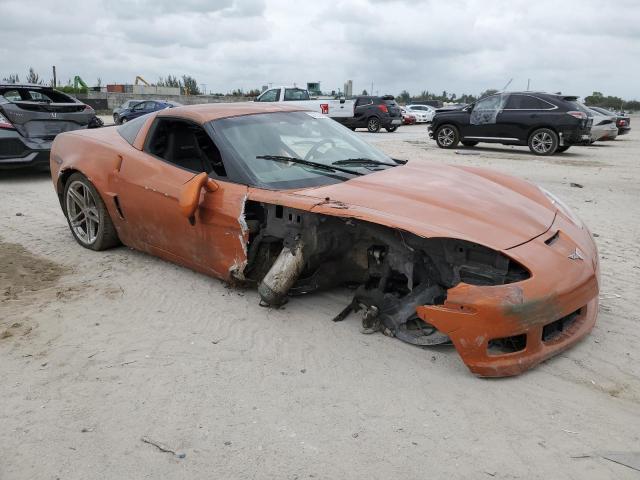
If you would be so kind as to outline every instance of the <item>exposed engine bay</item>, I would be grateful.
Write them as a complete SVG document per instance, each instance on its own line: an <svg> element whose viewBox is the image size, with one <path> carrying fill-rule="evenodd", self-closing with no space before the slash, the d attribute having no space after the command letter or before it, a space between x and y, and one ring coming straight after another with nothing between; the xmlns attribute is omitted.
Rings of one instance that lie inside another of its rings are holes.
<svg viewBox="0 0 640 480"><path fill-rule="evenodd" d="M471 242L449 238L423 238L413 234L355 219L327 216L270 204L248 201L245 210L245 220L249 231L248 256L244 277L256 284L264 306L279 307L286 302L288 296L299 295L343 285L355 290L353 300L334 320L343 320L353 311L363 310L362 333L380 331L416 345L435 345L449 342L449 337L416 316L416 307L422 305L441 305L446 299L448 290L461 282L482 286L502 285L526 279L531 275L524 267L501 253Z"/></svg>

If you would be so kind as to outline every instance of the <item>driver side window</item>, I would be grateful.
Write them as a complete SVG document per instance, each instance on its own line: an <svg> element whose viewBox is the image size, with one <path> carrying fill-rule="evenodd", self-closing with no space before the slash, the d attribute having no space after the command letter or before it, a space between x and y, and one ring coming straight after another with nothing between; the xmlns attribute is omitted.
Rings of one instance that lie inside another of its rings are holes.
<svg viewBox="0 0 640 480"><path fill-rule="evenodd" d="M259 98L259 102L275 102L279 100L280 94L280 89L273 89L267 91Z"/></svg>
<svg viewBox="0 0 640 480"><path fill-rule="evenodd" d="M199 125L187 121L171 118L156 118L145 143L144 151L178 167L195 173L206 172L217 177L226 177L226 173L220 152L204 129Z"/></svg>

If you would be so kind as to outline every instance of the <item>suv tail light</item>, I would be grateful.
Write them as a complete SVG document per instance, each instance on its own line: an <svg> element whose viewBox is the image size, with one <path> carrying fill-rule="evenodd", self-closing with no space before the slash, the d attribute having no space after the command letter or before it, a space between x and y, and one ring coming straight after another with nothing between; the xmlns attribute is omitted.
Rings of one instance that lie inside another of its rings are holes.
<svg viewBox="0 0 640 480"><path fill-rule="evenodd" d="M585 119L587 118L587 114L585 112L577 111L568 111L567 114L572 116L578 119Z"/></svg>
<svg viewBox="0 0 640 480"><path fill-rule="evenodd" d="M618 127L622 127L626 126L626 120L622 119L618 119L617 121L617 125Z"/></svg>
<svg viewBox="0 0 640 480"><path fill-rule="evenodd" d="M0 128L5 129L15 129L15 128L11 122L4 116L1 113L0 115Z"/></svg>
<svg viewBox="0 0 640 480"><path fill-rule="evenodd" d="M378 109L382 112L384 113L388 113L388 109L386 104L379 104L381 105L377 105Z"/></svg>

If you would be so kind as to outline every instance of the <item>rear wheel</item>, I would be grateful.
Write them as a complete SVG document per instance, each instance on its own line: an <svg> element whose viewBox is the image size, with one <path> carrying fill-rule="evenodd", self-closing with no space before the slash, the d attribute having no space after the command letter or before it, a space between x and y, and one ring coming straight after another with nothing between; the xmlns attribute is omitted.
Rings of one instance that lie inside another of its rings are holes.
<svg viewBox="0 0 640 480"><path fill-rule="evenodd" d="M459 142L459 135L457 130L454 126L450 125L442 125L436 132L435 137L437 144L440 148L446 148L448 149L455 148Z"/></svg>
<svg viewBox="0 0 640 480"><path fill-rule="evenodd" d="M128 121L129 120L125 117L124 117L120 119L120 123L123 124L127 123Z"/></svg>
<svg viewBox="0 0 640 480"><path fill-rule="evenodd" d="M391 127L386 127L387 132L391 133L396 131L398 127L397 126L393 126Z"/></svg>
<svg viewBox="0 0 640 480"><path fill-rule="evenodd" d="M566 151L571 147L569 146L559 146L556 151L557 153L561 153Z"/></svg>
<svg viewBox="0 0 640 480"><path fill-rule="evenodd" d="M467 147L472 147L477 145L478 143L478 141L466 141L464 140L460 142Z"/></svg>
<svg viewBox="0 0 640 480"><path fill-rule="evenodd" d="M534 131L530 136L528 142L529 147L532 153L542 156L546 156L553 155L559 147L558 136L554 131L546 128L541 128Z"/></svg>
<svg viewBox="0 0 640 480"><path fill-rule="evenodd" d="M64 190L64 200L65 214L74 237L79 244L86 248L94 250L103 250L120 244L118 236L105 205L96 189L86 177L80 173L75 173L69 177Z"/></svg>
<svg viewBox="0 0 640 480"><path fill-rule="evenodd" d="M372 133L376 133L379 132L381 126L380 123L379 119L376 117L372 117L368 119L367 123L367 127L368 131Z"/></svg>
<svg viewBox="0 0 640 480"><path fill-rule="evenodd" d="M119 122L119 116L118 114L114 114L113 116L113 120L115 124L118 124Z"/></svg>

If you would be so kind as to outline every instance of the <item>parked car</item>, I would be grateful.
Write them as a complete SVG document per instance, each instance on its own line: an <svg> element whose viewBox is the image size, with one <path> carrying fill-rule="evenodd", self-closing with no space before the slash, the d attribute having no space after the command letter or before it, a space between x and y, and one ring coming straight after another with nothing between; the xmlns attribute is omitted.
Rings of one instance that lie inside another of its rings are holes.
<svg viewBox="0 0 640 480"><path fill-rule="evenodd" d="M401 107L402 123L404 125L412 125L417 123L417 121L416 116L402 108Z"/></svg>
<svg viewBox="0 0 640 480"><path fill-rule="evenodd" d="M387 95L383 96L360 96L356 97L353 117L337 118L335 119L352 130L359 128L367 128L369 132L375 133L380 131L381 127L385 129L389 132L394 132L402 123L402 115L400 109L392 95Z"/></svg>
<svg viewBox="0 0 640 480"><path fill-rule="evenodd" d="M433 120L436 110L435 108L427 105L415 105L407 105L405 108L408 112L416 116L417 123L429 123Z"/></svg>
<svg viewBox="0 0 640 480"><path fill-rule="evenodd" d="M126 101L118 107L113 110L112 114L114 123L119 124L119 119L120 113L125 110L129 110L135 105L144 101L145 100L139 99L132 99Z"/></svg>
<svg viewBox="0 0 640 480"><path fill-rule="evenodd" d="M608 116L614 116L616 119L616 125L618 128L618 135L623 135L629 133L630 129L630 116L621 112L617 113L600 107L589 107L591 109Z"/></svg>
<svg viewBox="0 0 640 480"><path fill-rule="evenodd" d="M429 129L429 136L437 141L439 148L455 148L459 142L466 146L476 146L479 142L496 143L507 145L528 145L532 153L539 155L551 155L557 152L564 152L573 145L582 145L590 143L592 120L586 108L577 101L577 97L564 95L527 92L507 92L488 96L459 110L444 111L438 110Z"/></svg>
<svg viewBox="0 0 640 480"><path fill-rule="evenodd" d="M27 84L0 84L0 168L41 167L48 168L51 143L57 134L67 131L97 126L95 111L89 106L66 94L49 87Z"/></svg>
<svg viewBox="0 0 640 480"><path fill-rule="evenodd" d="M73 238L84 248L101 251L121 243L229 282L256 286L263 306L279 307L293 294L301 304L312 293L348 284L354 287L352 298L334 320L343 320L353 311L363 311L362 324L365 333L380 332L421 347L451 342L469 369L477 375L494 377L518 374L562 352L587 336L596 322L599 295L599 259L593 237L580 219L557 197L532 183L485 168L393 159L337 123L314 112L273 104L236 103L200 105L156 112L118 127L63 133L53 144L51 167L52 181Z"/></svg>
<svg viewBox="0 0 640 480"><path fill-rule="evenodd" d="M337 99L312 99L308 91L302 88L281 86L281 87L272 88L265 91L254 100L257 102L265 103L282 102L287 105L299 106L307 109L335 119L346 117L352 117L354 112L354 100L347 100L343 98Z"/></svg>
<svg viewBox="0 0 640 480"><path fill-rule="evenodd" d="M616 124L617 117L614 115L604 115L599 111L589 107L590 112L593 117L593 121L591 129L591 143L603 140L614 140L618 134L618 128Z"/></svg>
<svg viewBox="0 0 640 480"><path fill-rule="evenodd" d="M161 110L178 106L182 106L179 103L159 100L148 100L133 104L131 107L120 111L117 120L114 119L116 124L122 124L146 114Z"/></svg>

